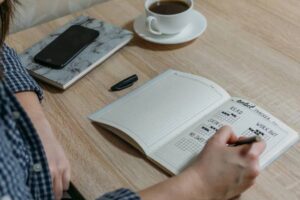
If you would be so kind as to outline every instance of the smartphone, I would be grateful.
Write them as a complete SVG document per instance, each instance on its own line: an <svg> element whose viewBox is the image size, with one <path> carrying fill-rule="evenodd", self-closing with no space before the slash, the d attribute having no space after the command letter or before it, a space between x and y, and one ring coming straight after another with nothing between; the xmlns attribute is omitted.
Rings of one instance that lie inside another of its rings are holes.
<svg viewBox="0 0 300 200"><path fill-rule="evenodd" d="M98 37L100 33L98 31L78 25L73 25L60 35L43 49L34 57L34 61L45 66L57 69L60 69L64 67L69 63L81 52Z"/></svg>

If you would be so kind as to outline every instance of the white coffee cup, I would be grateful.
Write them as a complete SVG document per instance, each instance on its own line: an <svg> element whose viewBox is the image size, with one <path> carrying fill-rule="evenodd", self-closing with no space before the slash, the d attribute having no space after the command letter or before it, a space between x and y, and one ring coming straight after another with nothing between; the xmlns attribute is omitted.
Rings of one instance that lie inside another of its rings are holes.
<svg viewBox="0 0 300 200"><path fill-rule="evenodd" d="M145 3L146 21L146 25L148 29L149 32L156 35L169 34L175 34L179 33L188 25L191 20L191 16L193 8L193 0L180 0L182 1L188 5L190 5L188 9L182 12L175 14L160 14L153 12L149 9L152 4L159 1L163 1L161 0L146 0Z"/></svg>

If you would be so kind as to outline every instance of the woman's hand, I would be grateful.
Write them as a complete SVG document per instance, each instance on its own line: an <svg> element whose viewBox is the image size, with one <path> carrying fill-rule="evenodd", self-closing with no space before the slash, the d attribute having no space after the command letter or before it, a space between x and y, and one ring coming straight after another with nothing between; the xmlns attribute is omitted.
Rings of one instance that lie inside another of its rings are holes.
<svg viewBox="0 0 300 200"><path fill-rule="evenodd" d="M239 139L234 134L231 128L227 126L225 126L218 131L208 142L204 149L200 154L198 159L187 171L201 181L195 180L196 186L200 187L206 191L208 199L220 199L220 200L233 198L239 195L255 183L255 178L259 175L260 168L259 167L259 157L265 148L265 142L259 142L249 145L244 145L233 147L227 145L235 142Z"/></svg>
<svg viewBox="0 0 300 200"><path fill-rule="evenodd" d="M71 174L71 170L69 162L65 154L63 149L59 143L56 138L50 135L50 137L41 136L43 137L41 137L44 148L47 158L50 171L52 179L53 187L54 192L56 200L60 200L62 198L63 192L64 191L66 191L69 187L70 178Z"/></svg>
<svg viewBox="0 0 300 200"><path fill-rule="evenodd" d="M239 139L233 134L231 127L225 126L218 131L208 142L200 154L198 158L192 165L179 175L171 178L165 181L140 192L140 196L145 200L156 199L170 199L175 200L179 199L194 200L224 200L235 199L247 189L254 184L255 180L259 173L259 157L265 148L265 143L263 142L254 143L250 145L243 145L235 147L228 146L228 145L237 141Z"/></svg>

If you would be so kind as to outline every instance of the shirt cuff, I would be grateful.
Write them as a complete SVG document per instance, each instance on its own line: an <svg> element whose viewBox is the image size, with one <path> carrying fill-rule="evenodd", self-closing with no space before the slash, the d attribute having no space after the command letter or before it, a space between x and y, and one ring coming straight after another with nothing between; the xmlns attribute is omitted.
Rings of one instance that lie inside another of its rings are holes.
<svg viewBox="0 0 300 200"><path fill-rule="evenodd" d="M25 68L23 66L19 58L17 53L11 48L4 44L2 47L1 51L1 55L0 59L2 66L4 70L4 81L7 87L14 93L22 92L31 91L36 93L40 101L43 99L43 92L41 88L29 74Z"/></svg>
<svg viewBox="0 0 300 200"><path fill-rule="evenodd" d="M109 193L107 193L101 197L96 200L141 200L141 199L138 194L134 192L129 189L128 189L123 188L119 189Z"/></svg>
<svg viewBox="0 0 300 200"><path fill-rule="evenodd" d="M5 72L4 73L4 82L7 87L14 93L25 92L35 92L40 102L43 98L43 93L42 89L38 85L32 78L29 74L25 74L21 72L15 71L7 71Z"/></svg>

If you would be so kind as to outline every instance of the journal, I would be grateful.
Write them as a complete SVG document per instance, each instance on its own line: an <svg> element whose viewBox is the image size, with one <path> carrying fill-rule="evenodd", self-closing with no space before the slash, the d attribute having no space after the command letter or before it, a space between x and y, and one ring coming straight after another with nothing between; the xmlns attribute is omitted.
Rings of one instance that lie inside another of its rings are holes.
<svg viewBox="0 0 300 200"><path fill-rule="evenodd" d="M230 96L224 89L213 82L202 77L173 70L168 70L145 84L141 87L91 115L89 117L92 121L97 123L128 142L146 155L151 160L167 171L172 174L177 174L190 164L195 159L206 143L209 138L220 128L225 125L230 125L238 136L252 136L259 135L264 139L267 145L266 149L260 158L260 164L262 169L268 165L290 147L298 141L298 134L282 122L264 110L249 101L239 98Z"/></svg>

